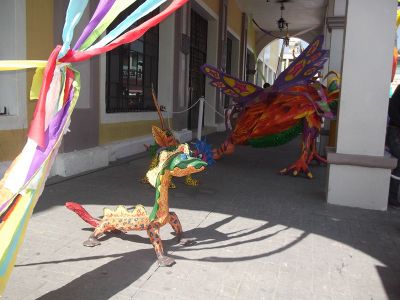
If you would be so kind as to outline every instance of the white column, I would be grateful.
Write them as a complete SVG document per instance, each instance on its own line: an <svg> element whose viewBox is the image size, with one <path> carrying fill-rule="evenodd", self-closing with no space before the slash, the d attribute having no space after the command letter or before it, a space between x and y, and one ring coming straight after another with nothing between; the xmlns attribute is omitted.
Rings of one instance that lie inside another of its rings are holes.
<svg viewBox="0 0 400 300"><path fill-rule="evenodd" d="M387 206L387 201L390 172L387 161L384 156L384 149L392 56L395 34L395 20L397 0L352 0L347 2L346 23L342 70L342 82L338 121L338 132L336 153L328 157L329 166L328 203L372 209L385 210Z"/></svg>
<svg viewBox="0 0 400 300"><path fill-rule="evenodd" d="M333 11L333 24L329 24L329 18L328 21L328 27L331 26L330 45L329 70L333 70L341 74L343 52L344 40L344 20L342 21L340 20L345 18L346 14L346 8L347 0L335 0Z"/></svg>
<svg viewBox="0 0 400 300"><path fill-rule="evenodd" d="M327 15L325 33L325 39L324 48L329 50L329 62L324 67L324 74L328 74L329 71L334 71L341 74L344 40L344 31L347 0L330 0L327 9ZM326 156L326 147L328 144L329 138L329 134L327 134L330 130L331 126L336 126L331 121L325 118L323 126L323 133L320 137L319 151L321 155Z"/></svg>
<svg viewBox="0 0 400 300"><path fill-rule="evenodd" d="M207 48L207 63L213 65L217 65L217 53L218 31L218 20L209 20L208 23ZM214 108L216 107L216 91L215 87L211 86L207 79L205 90L205 99L211 106L205 106L204 125L210 127L217 127L216 121L215 112Z"/></svg>

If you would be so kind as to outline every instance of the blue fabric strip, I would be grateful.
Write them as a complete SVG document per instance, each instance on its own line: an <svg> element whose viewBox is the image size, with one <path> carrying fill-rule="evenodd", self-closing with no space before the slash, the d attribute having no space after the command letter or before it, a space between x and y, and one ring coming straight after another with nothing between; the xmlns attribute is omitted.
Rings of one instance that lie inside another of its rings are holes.
<svg viewBox="0 0 400 300"><path fill-rule="evenodd" d="M96 44L88 49L92 49L102 47L106 45L112 41L120 35L133 24L143 17L150 13L164 3L167 0L147 0L140 6L122 22L110 32L101 40Z"/></svg>
<svg viewBox="0 0 400 300"><path fill-rule="evenodd" d="M76 26L79 22L88 3L88 0L70 0L67 12L64 26L62 35L63 43L62 49L59 53L58 58L62 58L67 52L70 48L72 39L73 38L74 30Z"/></svg>

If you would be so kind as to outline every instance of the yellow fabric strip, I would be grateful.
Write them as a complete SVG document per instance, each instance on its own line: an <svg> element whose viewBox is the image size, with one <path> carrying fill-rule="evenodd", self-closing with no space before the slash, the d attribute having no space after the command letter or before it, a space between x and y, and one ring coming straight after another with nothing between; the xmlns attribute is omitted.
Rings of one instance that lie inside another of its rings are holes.
<svg viewBox="0 0 400 300"><path fill-rule="evenodd" d="M30 93L30 100L34 100L39 99L40 89L42 85L44 73L45 68L41 68L41 67L36 69L32 82Z"/></svg>
<svg viewBox="0 0 400 300"><path fill-rule="evenodd" d="M397 12L396 22L396 26L399 27L400 23L400 9L398 9Z"/></svg>
<svg viewBox="0 0 400 300"><path fill-rule="evenodd" d="M35 68L45 68L47 64L47 61L41 60L0 60L0 71L22 70L24 69Z"/></svg>

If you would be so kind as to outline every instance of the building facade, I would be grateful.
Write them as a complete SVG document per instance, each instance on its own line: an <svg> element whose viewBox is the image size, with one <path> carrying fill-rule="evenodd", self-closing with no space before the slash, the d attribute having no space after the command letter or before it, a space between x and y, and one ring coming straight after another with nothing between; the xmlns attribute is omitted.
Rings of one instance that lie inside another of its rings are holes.
<svg viewBox="0 0 400 300"><path fill-rule="evenodd" d="M250 0L193 0L139 41L108 54L77 65L83 77L80 99L72 118L71 131L65 138L52 173L67 176L108 165L110 161L144 151L143 144L152 144L151 125L159 122L151 100L151 85L156 89L159 103L166 108L165 116L182 141L190 139L192 130L196 129L198 115L196 109L187 111L203 94L208 104L204 113L204 126L211 130L222 130L225 122L219 115L229 101L206 82L198 67L205 63L215 65L240 78L256 82L254 70L258 68L258 54L275 39L254 29L249 22L252 13L267 18L268 14L263 11L250 11L261 2ZM331 149L328 155L327 199L329 203L382 210L386 209L391 163L384 151L392 57L395 33L396 0L322 0L313 2L323 4L323 24L303 32L301 38L308 43L321 33L325 35L325 48L331 50L324 74L333 69L343 76L337 120L331 127ZM46 59L55 45L59 44L68 0L6 0L0 2L0 59ZM26 141L27 131L36 103L27 101L34 71L0 73L0 174L21 150ZM90 10L95 11L94 3L90 1ZM91 18L89 10L83 18ZM271 65L272 70L278 69Z"/></svg>
<svg viewBox="0 0 400 300"><path fill-rule="evenodd" d="M199 0L190 2L183 8L146 34L139 40L127 46L121 47L99 58L78 64L77 68L81 72L82 84L80 97L72 118L70 133L66 135L53 169L53 175L67 176L108 165L110 161L144 151L143 144L152 144L151 125L159 123L151 92L153 86L160 104L165 107L164 116L182 141L191 139L191 130L196 130L198 117L198 106L184 113L202 95L211 106L205 106L204 123L209 132L222 129L224 125L217 112L222 113L227 100L207 84L199 67L205 63L219 66L235 76L242 77L246 75L246 60L248 52L255 53L255 32L248 25L248 19L235 0L223 1ZM0 37L3 42L0 51L0 59L46 59L54 46L61 43L61 36L68 0L9 0L1 2L0 17L1 30ZM0 82L3 94L0 98L0 173L4 172L6 168L21 150L26 141L27 131L37 101L27 101L34 71L0 73ZM84 23L89 20L96 7L93 1L82 18ZM136 2L132 10L141 4L142 0ZM78 27L77 32L83 29Z"/></svg>

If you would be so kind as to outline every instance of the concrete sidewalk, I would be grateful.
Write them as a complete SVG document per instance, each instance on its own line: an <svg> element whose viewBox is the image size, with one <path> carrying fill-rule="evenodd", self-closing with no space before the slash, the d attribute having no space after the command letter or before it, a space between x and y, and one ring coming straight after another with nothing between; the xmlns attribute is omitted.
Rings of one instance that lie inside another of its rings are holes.
<svg viewBox="0 0 400 300"><path fill-rule="evenodd" d="M187 236L197 238L197 244L190 247L178 247L168 225L163 228L161 233L167 252L178 261L172 268L158 268L154 252L145 232L107 235L101 239L102 244L94 248L87 248L81 245L91 232L86 223L62 206L67 200L81 202L94 216L102 215L102 207L120 204L130 206L140 203L150 209L154 202L154 190L137 182L147 170L149 158L144 154L122 161L108 168L77 177L48 184L29 224L26 239L18 257L16 265L3 299L122 299L353 299L400 299L400 213L396 211L379 212L331 206L325 203L326 167L313 165L314 180L277 175L277 171L295 161L299 153L299 139L287 145L269 149L238 147L235 155L225 158L195 177L201 179L201 187L185 187L181 179L174 180L178 189L170 191L170 206L179 216ZM215 146L223 140L223 135L212 135L209 139Z"/></svg>

